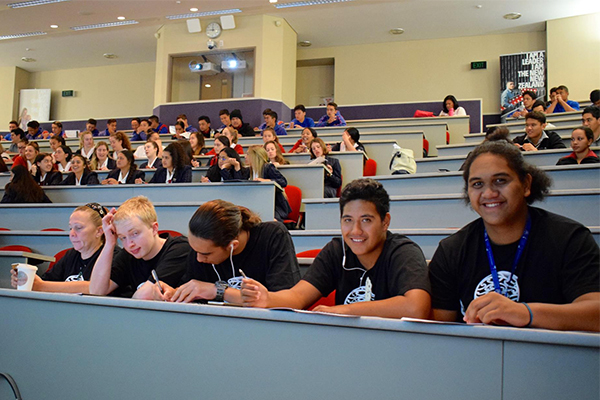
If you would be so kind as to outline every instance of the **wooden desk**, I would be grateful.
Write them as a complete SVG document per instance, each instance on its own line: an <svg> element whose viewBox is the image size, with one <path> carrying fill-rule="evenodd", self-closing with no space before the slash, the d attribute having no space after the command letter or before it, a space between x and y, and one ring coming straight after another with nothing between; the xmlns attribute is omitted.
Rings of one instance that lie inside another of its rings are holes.
<svg viewBox="0 0 600 400"><path fill-rule="evenodd" d="M81 399L84 390L86 400L155 398L168 399L219 398L227 388L244 388L244 399L393 399L405 395L414 400L447 399L469 400L483 398L508 400L565 398L597 400L600 387L599 338L597 334L486 326L441 325L368 317L352 318L271 310L144 301L99 297L6 290L0 291L0 336L11 339L0 341L0 370L13 375L24 399ZM75 381L85 386L83 390L67 390ZM469 382L476 382L477 389L465 388ZM206 368L199 368L199 360L211 364ZM377 360L362 370L365 360Z"/></svg>

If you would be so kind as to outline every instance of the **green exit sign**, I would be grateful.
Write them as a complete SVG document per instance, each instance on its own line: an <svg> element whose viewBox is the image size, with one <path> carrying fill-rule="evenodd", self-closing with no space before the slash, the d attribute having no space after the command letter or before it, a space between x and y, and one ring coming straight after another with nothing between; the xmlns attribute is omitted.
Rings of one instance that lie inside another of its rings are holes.
<svg viewBox="0 0 600 400"><path fill-rule="evenodd" d="M62 97L73 97L74 95L74 91L72 90L65 90L63 91L62 92Z"/></svg>
<svg viewBox="0 0 600 400"><path fill-rule="evenodd" d="M473 70L482 69L486 69L487 67L487 62L485 61L473 61L475 62L471 62L471 69Z"/></svg>

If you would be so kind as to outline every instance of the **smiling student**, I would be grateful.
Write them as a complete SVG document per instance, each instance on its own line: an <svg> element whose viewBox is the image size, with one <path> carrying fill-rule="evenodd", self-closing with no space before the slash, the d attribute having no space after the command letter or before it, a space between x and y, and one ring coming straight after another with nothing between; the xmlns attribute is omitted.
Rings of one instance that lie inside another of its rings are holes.
<svg viewBox="0 0 600 400"><path fill-rule="evenodd" d="M463 176L467 201L481 217L467 225L458 232L441 241L429 265L432 288L433 317L437 320L448 321L463 320L468 323L480 323L563 330L600 330L600 251L589 230L580 223L529 205L543 199L549 188L550 181L543 171L526 163L518 149L502 141L484 143L476 148L467 159Z"/></svg>
<svg viewBox="0 0 600 400"><path fill-rule="evenodd" d="M278 307L307 308L336 289L335 301L336 305L332 307L320 306L314 310L334 313L398 318L405 317L426 318L430 311L430 289L425 258L420 248L408 238L388 231L391 217L389 211L389 197L381 183L371 179L358 179L347 185L341 194L340 205L342 238L335 238L323 248L301 281L290 289L277 292L269 291L260 283L252 279L243 279L242 294L245 306L268 308Z"/></svg>
<svg viewBox="0 0 600 400"><path fill-rule="evenodd" d="M151 271L155 269L161 281L171 286L176 286L184 273L186 266L185 261L190 251L188 240L184 236L178 237L172 237L168 233L158 234L157 214L151 202L145 196L138 196L125 201L117 210L113 209L102 219L102 227L105 234L105 245L96 262L90 280L89 290L91 294L106 295L119 288L123 289L130 287L134 293L132 297L140 299L153 299L153 293L156 285L151 280ZM117 236L121 241L124 250L113 258L113 252L116 245Z"/></svg>
<svg viewBox="0 0 600 400"><path fill-rule="evenodd" d="M566 148L560 136L555 132L545 130L546 126L546 117L543 113L534 111L529 113L525 116L526 121L525 134L517 137L512 141L523 151L535 151L549 149L553 149Z"/></svg>

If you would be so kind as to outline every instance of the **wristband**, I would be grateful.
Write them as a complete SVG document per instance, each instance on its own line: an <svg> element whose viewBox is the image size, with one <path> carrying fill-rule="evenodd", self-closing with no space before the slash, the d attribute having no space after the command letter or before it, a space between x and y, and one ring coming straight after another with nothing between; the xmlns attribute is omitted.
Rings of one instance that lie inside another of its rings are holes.
<svg viewBox="0 0 600 400"><path fill-rule="evenodd" d="M527 325L523 327L527 328L531 327L533 320L533 315L532 311L530 307L527 303L523 302L520 304L523 304L527 309L529 313L529 321Z"/></svg>

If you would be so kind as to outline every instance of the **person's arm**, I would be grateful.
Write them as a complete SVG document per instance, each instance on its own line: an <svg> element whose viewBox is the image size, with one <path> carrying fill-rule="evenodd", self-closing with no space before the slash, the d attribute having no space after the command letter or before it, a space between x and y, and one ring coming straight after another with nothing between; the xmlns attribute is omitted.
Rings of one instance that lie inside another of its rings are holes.
<svg viewBox="0 0 600 400"><path fill-rule="evenodd" d="M242 283L242 288L240 292L243 305L247 307L267 308L282 307L287 307L297 309L305 309L309 307L322 297L322 293L311 284L304 280L299 281L296 285L289 289L273 292L269 292L266 287L256 280L243 278Z"/></svg>
<svg viewBox="0 0 600 400"><path fill-rule="evenodd" d="M487 324L508 325L519 327L529 326L539 328L558 330L567 330L600 331L600 292L588 293L578 297L571 304L564 304L528 303L531 311L522 303L515 302L495 292L491 292L472 301L465 314L464 320L468 323L478 323L482 322Z"/></svg>
<svg viewBox="0 0 600 400"><path fill-rule="evenodd" d="M184 166L184 167L181 179L177 182L180 183L188 183L192 182L192 170L190 166Z"/></svg>
<svg viewBox="0 0 600 400"><path fill-rule="evenodd" d="M275 182L284 189L287 185L287 180L275 166L271 164L265 164L264 173L264 178Z"/></svg>
<svg viewBox="0 0 600 400"><path fill-rule="evenodd" d="M341 186L342 180L341 171L341 167L338 160L331 158L327 158L330 164L331 170L331 175L326 174L325 179L325 183L332 187L337 188Z"/></svg>
<svg viewBox="0 0 600 400"><path fill-rule="evenodd" d="M467 115L466 110L462 107L458 107L457 111L456 109L455 112L455 116L465 116Z"/></svg>
<svg viewBox="0 0 600 400"><path fill-rule="evenodd" d="M106 295L118 288L118 284L111 280L111 273L114 249L116 245L117 239L116 229L113 224L114 213L117 211L113 208L102 220L102 225L105 237L105 244L93 268L89 284L89 294Z"/></svg>
<svg viewBox="0 0 600 400"><path fill-rule="evenodd" d="M558 101L563 107L566 113L567 112L578 111L572 107L564 100L563 100L561 96L557 95L557 99Z"/></svg>
<svg viewBox="0 0 600 400"><path fill-rule="evenodd" d="M554 112L555 108L558 103L558 96L559 98L558 94L551 102L550 107L549 105L545 112L547 114L555 113Z"/></svg>
<svg viewBox="0 0 600 400"><path fill-rule="evenodd" d="M566 146L563 142L561 136L554 132L549 132L548 137L549 135L549 142L548 149L555 149L566 148Z"/></svg>
<svg viewBox="0 0 600 400"><path fill-rule="evenodd" d="M97 185L101 182L99 182L97 173L93 172L89 172L89 175L87 181L87 185Z"/></svg>
<svg viewBox="0 0 600 400"><path fill-rule="evenodd" d="M36 274L34 280L32 291L68 293L82 293L86 294L89 293L89 282L85 281L69 281L71 282L45 280ZM11 285L13 288L17 288L17 269L11 269ZM64 262L64 256L63 259L59 260L51 272L55 269L62 269L61 261ZM48 273L44 275L45 277Z"/></svg>
<svg viewBox="0 0 600 400"><path fill-rule="evenodd" d="M348 304L332 306L331 307L320 305L313 310L341 314L369 316L374 316L388 318L397 318L408 317L424 319L428 317L430 313L431 301L430 295L424 290L418 289L408 290L404 295L395 296L384 300L359 302Z"/></svg>

